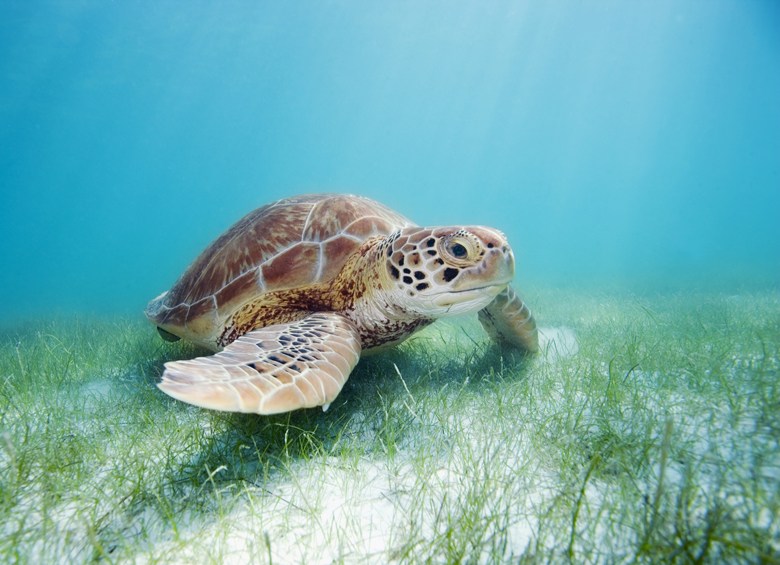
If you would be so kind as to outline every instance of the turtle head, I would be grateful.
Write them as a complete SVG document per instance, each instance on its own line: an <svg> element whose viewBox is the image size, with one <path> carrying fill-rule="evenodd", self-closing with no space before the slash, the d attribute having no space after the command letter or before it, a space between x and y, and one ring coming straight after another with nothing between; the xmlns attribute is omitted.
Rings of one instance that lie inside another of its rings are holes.
<svg viewBox="0 0 780 565"><path fill-rule="evenodd" d="M386 260L387 279L391 291L405 310L415 312L423 317L434 318L477 311L485 307L507 286L514 274L514 256L504 235L496 230L480 226L431 228L409 227L393 234L387 239Z"/></svg>

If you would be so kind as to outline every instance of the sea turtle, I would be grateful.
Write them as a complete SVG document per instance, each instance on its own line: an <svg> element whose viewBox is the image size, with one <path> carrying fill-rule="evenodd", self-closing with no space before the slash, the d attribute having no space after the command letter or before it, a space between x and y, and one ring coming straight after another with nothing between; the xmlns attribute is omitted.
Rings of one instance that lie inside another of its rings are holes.
<svg viewBox="0 0 780 565"><path fill-rule="evenodd" d="M477 226L420 227L382 204L358 195L316 194L284 199L257 209L243 217L204 251L169 290L151 301L144 312L165 340L185 339L218 353L210 356L166 363L159 388L174 398L200 407L228 411L270 414L317 406L326 409L338 394L363 352L398 343L437 318L476 311L483 326L496 341L529 353L538 350L536 323L527 307L509 285L514 273L514 256L504 235L495 229Z"/></svg>

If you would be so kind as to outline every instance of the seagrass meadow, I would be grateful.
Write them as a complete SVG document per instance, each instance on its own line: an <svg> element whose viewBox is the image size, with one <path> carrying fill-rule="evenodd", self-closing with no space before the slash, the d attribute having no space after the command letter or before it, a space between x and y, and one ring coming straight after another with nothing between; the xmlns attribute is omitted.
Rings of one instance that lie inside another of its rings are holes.
<svg viewBox="0 0 780 565"><path fill-rule="evenodd" d="M0 559L4 562L285 563L393 562L780 563L780 295L776 291L631 294L546 289L531 294L544 325L543 353L532 359L514 359L493 349L475 321L462 319L437 323L394 351L363 360L330 410L311 409L280 416L262 417L205 411L171 400L153 386L164 361L197 353L185 345L162 343L151 327L135 319L58 318L4 331L0 356L0 523Z"/></svg>

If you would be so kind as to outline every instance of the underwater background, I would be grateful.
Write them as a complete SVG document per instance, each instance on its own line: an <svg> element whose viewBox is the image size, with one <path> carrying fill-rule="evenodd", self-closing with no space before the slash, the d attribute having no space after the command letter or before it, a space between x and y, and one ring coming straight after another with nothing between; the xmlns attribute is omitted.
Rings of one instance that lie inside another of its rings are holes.
<svg viewBox="0 0 780 565"><path fill-rule="evenodd" d="M325 2L23 1L0 1L0 292L4 298L0 324L51 314L140 314L148 300L169 287L196 255L243 214L274 199L305 192L332 191L359 193L383 201L423 225L488 224L507 232L518 259L517 287L581 286L656 289L775 287L780 281L780 3L771 1L503 2Z"/></svg>

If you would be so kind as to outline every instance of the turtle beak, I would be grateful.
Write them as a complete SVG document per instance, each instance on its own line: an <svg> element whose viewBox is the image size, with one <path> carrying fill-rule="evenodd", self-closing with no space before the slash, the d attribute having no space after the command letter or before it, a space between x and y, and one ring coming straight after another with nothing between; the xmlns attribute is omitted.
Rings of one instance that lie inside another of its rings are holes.
<svg viewBox="0 0 780 565"><path fill-rule="evenodd" d="M513 253L502 233L489 228L475 227L470 227L466 229L479 237L484 247L484 254L480 262L468 268L463 269L459 275L453 282L451 288L438 294L434 297L433 302L437 307L447 309L448 314L458 314L481 309L488 305L499 293L505 289L514 276L515 263Z"/></svg>
<svg viewBox="0 0 780 565"><path fill-rule="evenodd" d="M496 230L482 227L469 227L468 230L478 236L482 241L486 249L485 254L480 263L468 269L464 270L456 281L453 290L457 292L492 286L502 289L514 278L515 264L514 255L504 235Z"/></svg>

